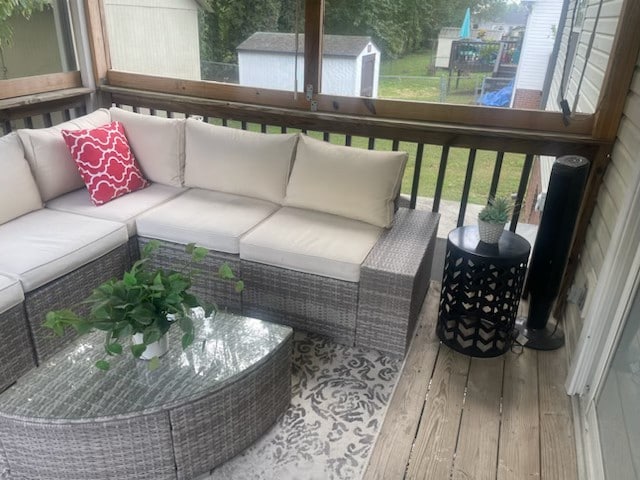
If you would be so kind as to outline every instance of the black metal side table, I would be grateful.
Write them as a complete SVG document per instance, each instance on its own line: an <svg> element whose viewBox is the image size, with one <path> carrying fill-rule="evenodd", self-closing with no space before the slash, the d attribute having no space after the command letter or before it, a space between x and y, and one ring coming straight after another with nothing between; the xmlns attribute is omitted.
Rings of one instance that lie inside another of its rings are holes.
<svg viewBox="0 0 640 480"><path fill-rule="evenodd" d="M463 226L449 232L442 284L437 333L442 342L455 350L468 355L482 357L498 356L510 349L514 336L514 328L531 245L522 237L506 230L497 245L490 245L480 241L477 226Z"/></svg>

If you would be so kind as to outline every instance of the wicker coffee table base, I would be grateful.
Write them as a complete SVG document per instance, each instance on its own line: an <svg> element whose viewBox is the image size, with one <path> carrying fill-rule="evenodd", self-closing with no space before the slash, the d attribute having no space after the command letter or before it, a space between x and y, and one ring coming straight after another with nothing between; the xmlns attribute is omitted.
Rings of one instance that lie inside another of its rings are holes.
<svg viewBox="0 0 640 480"><path fill-rule="evenodd" d="M164 409L83 421L61 420L49 422L34 418L12 418L0 414L0 466L6 465L11 479L73 480L108 479L134 479L139 480L190 479L207 472L245 449L266 431L289 406L291 395L290 377L291 341L290 335L278 348L242 376L201 397L186 403L175 404Z"/></svg>

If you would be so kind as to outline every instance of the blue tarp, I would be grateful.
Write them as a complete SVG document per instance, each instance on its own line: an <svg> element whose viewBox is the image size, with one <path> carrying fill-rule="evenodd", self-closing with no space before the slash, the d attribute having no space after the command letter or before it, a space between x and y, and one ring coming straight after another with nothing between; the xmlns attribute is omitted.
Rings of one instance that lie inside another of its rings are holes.
<svg viewBox="0 0 640 480"><path fill-rule="evenodd" d="M504 87L499 90L491 92L488 92L482 95L479 100L479 104L487 106L508 107L510 103L511 98L514 85L514 81L512 81Z"/></svg>

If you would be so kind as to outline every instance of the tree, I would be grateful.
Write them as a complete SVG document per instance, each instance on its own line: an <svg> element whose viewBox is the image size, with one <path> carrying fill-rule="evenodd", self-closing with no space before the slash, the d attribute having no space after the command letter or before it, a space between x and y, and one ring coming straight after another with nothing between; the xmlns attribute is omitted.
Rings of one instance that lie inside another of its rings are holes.
<svg viewBox="0 0 640 480"><path fill-rule="evenodd" d="M250 2L234 0L210 0L209 5L209 10L201 13L200 30L201 55L204 60L229 63L237 62L236 47L252 34L258 31L277 31L281 8L281 0L265 0L258 2Z"/></svg>
<svg viewBox="0 0 640 480"><path fill-rule="evenodd" d="M47 0L2 0L0 3L0 49L11 43L13 36L13 32L11 24L8 20L14 15L19 15L27 19L35 12L44 10L46 6L50 8L50 2Z"/></svg>

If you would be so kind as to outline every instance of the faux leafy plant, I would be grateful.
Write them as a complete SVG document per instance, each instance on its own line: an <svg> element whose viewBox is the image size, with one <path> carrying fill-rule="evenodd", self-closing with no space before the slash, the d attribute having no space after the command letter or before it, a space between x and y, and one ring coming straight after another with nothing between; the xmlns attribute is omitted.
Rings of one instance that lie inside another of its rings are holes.
<svg viewBox="0 0 640 480"><path fill-rule="evenodd" d="M514 207L513 202L507 197L495 197L490 199L487 205L482 209L478 215L478 219L489 223L500 224L504 224L508 222Z"/></svg>
<svg viewBox="0 0 640 480"><path fill-rule="evenodd" d="M124 344L128 343L131 336L137 333L143 333L143 344L131 344L131 352L136 358L140 357L148 345L160 339L175 322L182 330L182 348L187 348L194 340L194 327L190 314L192 308L203 306L208 317L216 306L206 306L188 291L192 285L192 279L197 272L193 268L194 264L203 260L208 253L206 249L190 244L184 248L190 256L187 273L171 270L149 268L150 257L161 244L157 241L151 241L145 245L141 257L120 280L110 280L97 287L88 298L77 305L90 304L90 313L85 317L79 316L71 309L52 311L47 314L44 326L50 328L58 335L62 335L69 325L81 334L96 329L105 331L105 351L110 356L122 354ZM220 268L218 274L220 278L234 282L236 291L241 292L244 287L243 281L237 279L226 262ZM106 371L110 366L107 360L96 361L96 367ZM158 366L158 358L154 357L148 365L152 370Z"/></svg>

